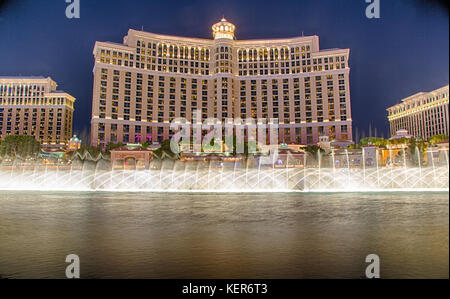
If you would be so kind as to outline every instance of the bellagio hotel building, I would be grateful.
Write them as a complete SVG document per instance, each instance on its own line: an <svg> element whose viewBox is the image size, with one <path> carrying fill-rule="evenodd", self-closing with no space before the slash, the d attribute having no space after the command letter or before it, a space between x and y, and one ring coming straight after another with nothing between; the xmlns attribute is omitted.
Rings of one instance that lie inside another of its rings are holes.
<svg viewBox="0 0 450 299"><path fill-rule="evenodd" d="M387 109L388 113L388 119L390 123L390 128L391 136L395 136L397 131L402 130L406 130L414 137L420 137L425 140L429 140L432 136L439 135L449 135L449 85L445 86L430 92L421 92L404 99L398 104Z"/></svg>
<svg viewBox="0 0 450 299"><path fill-rule="evenodd" d="M50 78L40 77L0 77L0 137L4 137L8 135L28 135L33 136L43 145L47 147L59 147L67 145L72 135L73 115L75 98L66 92L57 90L57 83Z"/></svg>
<svg viewBox="0 0 450 299"><path fill-rule="evenodd" d="M317 144L320 135L329 135L331 140L352 140L352 126L349 79L349 49L319 50L319 36L312 36L267 40L235 40L235 25L223 19L212 27L213 39L188 38L155 34L130 29L122 44L107 42L96 42L93 53L95 58L91 131L92 145L104 146L110 143L159 143L175 134L170 128L171 121L177 118L183 118L192 123L193 111L201 111L202 121L208 118L214 118L224 121L228 118L255 119L267 119L268 125L272 119L279 119L279 141L291 144Z"/></svg>

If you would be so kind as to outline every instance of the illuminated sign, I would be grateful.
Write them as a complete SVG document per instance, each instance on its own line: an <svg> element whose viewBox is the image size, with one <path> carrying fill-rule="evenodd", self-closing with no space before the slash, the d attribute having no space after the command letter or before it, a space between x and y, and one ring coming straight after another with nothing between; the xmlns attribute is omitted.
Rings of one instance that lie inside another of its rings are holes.
<svg viewBox="0 0 450 299"><path fill-rule="evenodd" d="M215 35L215 39L233 39L233 34L225 33L216 33Z"/></svg>

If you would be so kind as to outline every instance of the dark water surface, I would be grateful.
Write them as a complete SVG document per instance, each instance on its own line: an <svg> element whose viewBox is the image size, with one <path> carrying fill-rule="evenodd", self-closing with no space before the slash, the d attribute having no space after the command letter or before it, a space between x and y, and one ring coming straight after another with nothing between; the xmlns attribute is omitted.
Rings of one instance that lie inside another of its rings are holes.
<svg viewBox="0 0 450 299"><path fill-rule="evenodd" d="M362 278L365 274L365 256L375 253L381 257L381 278L449 278L449 193L390 193L288 194L186 194L33 192L0 192L0 275L4 278L65 278L65 257L72 253L81 256L81 278Z"/></svg>

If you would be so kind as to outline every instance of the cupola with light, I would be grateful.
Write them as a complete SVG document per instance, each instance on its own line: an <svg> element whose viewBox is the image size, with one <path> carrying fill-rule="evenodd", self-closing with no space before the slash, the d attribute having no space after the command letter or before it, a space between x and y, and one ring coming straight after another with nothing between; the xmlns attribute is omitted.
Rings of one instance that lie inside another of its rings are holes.
<svg viewBox="0 0 450 299"><path fill-rule="evenodd" d="M213 34L215 40L220 39L229 39L233 40L234 38L235 26L224 18L222 18L220 22L215 24L212 26Z"/></svg>

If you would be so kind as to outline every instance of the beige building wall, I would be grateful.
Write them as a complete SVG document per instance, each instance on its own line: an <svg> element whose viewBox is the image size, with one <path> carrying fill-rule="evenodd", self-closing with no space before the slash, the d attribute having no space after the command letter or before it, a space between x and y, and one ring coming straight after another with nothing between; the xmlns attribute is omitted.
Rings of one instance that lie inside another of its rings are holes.
<svg viewBox="0 0 450 299"><path fill-rule="evenodd" d="M213 117L222 120L230 118L278 119L280 124L279 142L304 144L317 144L320 135L329 135L331 139L352 140L352 123L349 78L349 49L319 50L319 37L313 36L284 39L239 41L234 38L235 26L224 19L213 26L214 40L168 36L133 30L129 31L122 44L106 42L96 42L93 53L95 58L91 134L91 144L104 146L109 143L160 142L169 138L174 132L170 132L170 122L176 118L185 118L191 122L194 110L201 110L202 120Z"/></svg>
<svg viewBox="0 0 450 299"><path fill-rule="evenodd" d="M388 119L390 123L390 130L391 136L395 136L398 130L406 129L413 137L420 137L427 141L431 136L444 134L449 136L449 85L427 93L423 92L413 95L407 98L403 99L401 103L387 109L388 113Z"/></svg>
<svg viewBox="0 0 450 299"><path fill-rule="evenodd" d="M0 77L0 137L11 135L28 135L33 136L44 145L67 145L68 141L72 135L73 115L75 98L65 92L56 90L57 84L51 78L37 77Z"/></svg>

